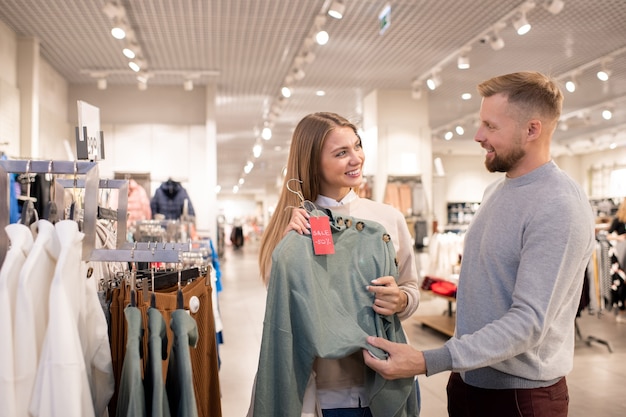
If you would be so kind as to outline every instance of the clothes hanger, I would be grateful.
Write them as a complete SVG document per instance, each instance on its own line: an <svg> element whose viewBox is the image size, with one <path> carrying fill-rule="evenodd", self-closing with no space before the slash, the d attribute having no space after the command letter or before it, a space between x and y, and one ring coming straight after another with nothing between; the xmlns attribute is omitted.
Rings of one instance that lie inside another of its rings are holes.
<svg viewBox="0 0 626 417"><path fill-rule="evenodd" d="M285 185L288 190L289 191L294 194L298 197L300 201L300 206L297 208L304 208L310 214L316 207L314 203L310 201L305 199L302 192L298 190L295 190L290 187L290 181L296 181L300 184L304 183L300 180L295 178L290 178L292 179L287 180ZM293 206L288 206L285 208L293 208Z"/></svg>
<svg viewBox="0 0 626 417"><path fill-rule="evenodd" d="M27 183L26 186L26 199L24 204L22 208L20 223L30 227L32 225L38 221L38 214L33 203L33 199L30 194L31 190L30 173L30 168L31 162L29 159L26 164L26 169L25 171Z"/></svg>
<svg viewBox="0 0 626 417"><path fill-rule="evenodd" d="M44 210L44 218L54 224L58 222L60 218L57 205L56 204L55 176L52 174L53 162L52 160L49 162L47 175L51 175L50 188L50 197L48 202Z"/></svg>

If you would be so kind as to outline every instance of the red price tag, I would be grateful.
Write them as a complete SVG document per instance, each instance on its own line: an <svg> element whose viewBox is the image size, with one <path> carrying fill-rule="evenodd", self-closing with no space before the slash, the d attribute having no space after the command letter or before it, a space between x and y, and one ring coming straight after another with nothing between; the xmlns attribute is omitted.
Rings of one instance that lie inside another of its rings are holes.
<svg viewBox="0 0 626 417"><path fill-rule="evenodd" d="M334 245L330 228L329 218L325 216L320 216L318 217L312 216L308 219L311 226L311 233L314 249L314 253L317 255L335 254Z"/></svg>

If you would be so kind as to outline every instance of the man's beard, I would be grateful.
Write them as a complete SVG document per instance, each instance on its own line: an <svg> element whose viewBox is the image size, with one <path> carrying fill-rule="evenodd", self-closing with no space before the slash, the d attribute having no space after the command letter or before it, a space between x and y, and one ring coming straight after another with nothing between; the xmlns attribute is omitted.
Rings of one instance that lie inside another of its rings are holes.
<svg viewBox="0 0 626 417"><path fill-rule="evenodd" d="M511 170L515 167L520 160L524 157L526 153L521 147L517 146L506 154L502 156L496 154L493 159L485 159L485 166L489 172L507 172Z"/></svg>

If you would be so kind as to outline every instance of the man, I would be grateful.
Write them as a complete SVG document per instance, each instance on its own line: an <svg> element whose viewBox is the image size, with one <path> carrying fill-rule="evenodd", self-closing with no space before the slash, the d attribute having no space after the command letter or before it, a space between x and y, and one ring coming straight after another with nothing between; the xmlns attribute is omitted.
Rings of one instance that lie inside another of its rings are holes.
<svg viewBox="0 0 626 417"><path fill-rule="evenodd" d="M460 416L567 416L568 394L565 377L572 369L575 338L575 318L580 299L585 270L594 247L594 220L589 202L583 190L550 159L550 142L561 112L563 96L556 84L546 76L535 72L520 72L492 78L480 84L478 90L483 98L480 111L481 124L474 139L486 150L485 165L490 172L505 172L505 176L487 188L481 205L466 234L457 297L457 319L455 336L438 349L418 351L409 345L396 344L370 336L367 342L388 352L388 360L377 360L364 351L365 363L389 380L419 374L431 375L448 370L452 371L447 387L449 416Z"/></svg>

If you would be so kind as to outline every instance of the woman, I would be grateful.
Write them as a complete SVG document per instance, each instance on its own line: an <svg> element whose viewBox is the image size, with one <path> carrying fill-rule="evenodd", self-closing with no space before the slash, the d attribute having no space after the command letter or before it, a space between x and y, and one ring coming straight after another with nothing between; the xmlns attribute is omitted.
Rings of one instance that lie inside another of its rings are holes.
<svg viewBox="0 0 626 417"><path fill-rule="evenodd" d="M418 276L410 234L403 215L391 206L359 197L355 191L363 181L363 167L365 158L360 137L355 126L343 117L333 113L315 113L306 116L298 124L293 134L284 186L274 213L261 240L259 263L264 282L268 286L271 269L271 257L274 250L286 233L293 230L301 234L309 234L308 212L302 208L302 200L313 202L319 207L328 208L336 214L374 221L381 224L391 237L398 262L398 281L391 276L384 276L373 280L367 290L374 294L373 311L385 316L396 314L400 320L412 315L419 303ZM314 365L317 399L322 410L323 416L336 416L369 415L368 400L363 385L364 364L361 351L341 359L316 359ZM299 182L299 193L292 191Z"/></svg>

